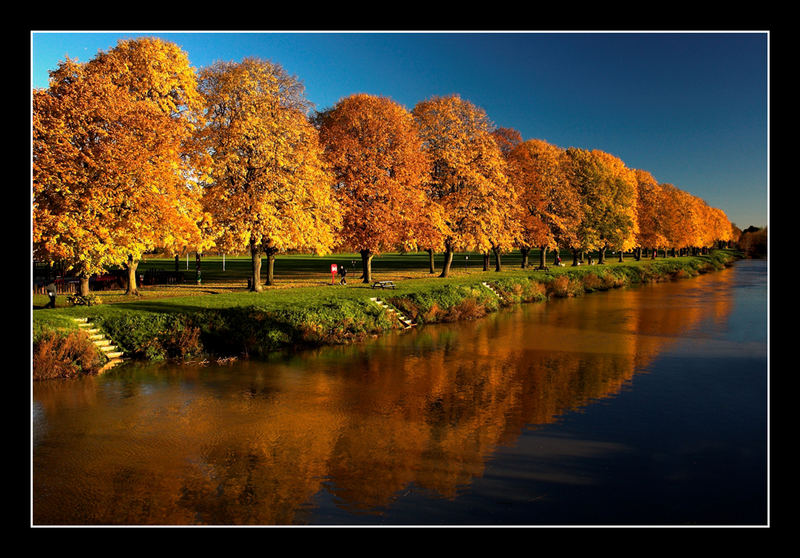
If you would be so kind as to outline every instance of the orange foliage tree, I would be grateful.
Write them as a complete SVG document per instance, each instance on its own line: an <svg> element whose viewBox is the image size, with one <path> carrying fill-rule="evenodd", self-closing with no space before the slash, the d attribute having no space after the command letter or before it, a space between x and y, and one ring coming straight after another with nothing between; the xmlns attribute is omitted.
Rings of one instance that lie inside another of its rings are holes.
<svg viewBox="0 0 800 558"><path fill-rule="evenodd" d="M539 247L543 269L548 248L571 247L577 264L578 251L599 250L602 264L608 249L623 251L647 247L696 252L734 239L737 231L722 211L670 184L660 184L646 171L628 169L620 159L600 150L562 149L540 140L525 140L513 128L496 128L483 110L456 95L430 98L417 104L412 113L388 98L363 94L349 96L310 120L302 83L276 64L251 57L239 63L216 63L197 76L180 47L158 39L125 40L84 64L67 59L51 72L49 88L33 90L32 149L34 258L64 263L81 278L81 294L88 294L89 276L119 265L128 270L128 294L137 294L136 269L142 254L158 247L171 254L217 246L229 252L249 251L252 259L252 290L261 291L261 256L268 257L267 285L273 285L275 255L296 249L324 254L339 246L361 251L365 282L370 282L372 256L387 250L427 249L434 273L433 251L445 252L441 277L448 277L455 250L495 252L498 272L501 253L517 245L522 252L524 268L530 248Z"/></svg>
<svg viewBox="0 0 800 558"><path fill-rule="evenodd" d="M727 217L723 210L719 208L711 208L710 223L710 227L712 230L712 237L720 249L728 245L734 238L734 227Z"/></svg>
<svg viewBox="0 0 800 558"><path fill-rule="evenodd" d="M436 241L432 234L441 211L436 203L427 199L423 185L430 168L429 160L423 149L413 117L405 108L388 98L364 94L357 94L342 99L331 108L314 116L325 152L325 157L335 177L334 189L342 209L341 245L359 251L362 259L363 283L372 282L371 262L374 256L391 249L407 250L416 248L419 242L426 246Z"/></svg>
<svg viewBox="0 0 800 558"><path fill-rule="evenodd" d="M700 234L700 215L697 200L694 196L683 190L676 188L674 193L675 197L675 203L674 210L676 215L678 227L673 231L671 239L671 245L672 255L675 256L678 249L682 249L697 245Z"/></svg>
<svg viewBox="0 0 800 558"><path fill-rule="evenodd" d="M498 127L491 133L502 153L507 159L512 150L524 141L518 130L512 128Z"/></svg>
<svg viewBox="0 0 800 558"><path fill-rule="evenodd" d="M323 161L318 133L305 114L311 105L305 99L303 85L280 66L264 60L249 57L240 63L219 62L203 70L200 76L200 88L207 105L207 124L202 135L204 144L212 155L210 179L206 186L204 203L213 217L217 244L230 252L249 251L252 261L251 291L263 291L261 280L261 263L263 255L267 256L267 285L274 285L274 261L276 254L291 250L308 250L320 254L329 253L335 242L335 233L341 221L340 210L331 191L332 178Z"/></svg>
<svg viewBox="0 0 800 558"><path fill-rule="evenodd" d="M523 256L522 267L526 267L528 254L532 247L540 247L540 269L546 269L546 255L549 248L556 249L560 246L571 246L575 244L582 213L580 194L567 177L564 150L541 140L532 139L518 145L508 154L509 166L508 173L518 201L516 206L522 228L518 243Z"/></svg>
<svg viewBox="0 0 800 558"><path fill-rule="evenodd" d="M720 209L709 206L705 200L695 197L694 204L698 222L698 231L695 243L693 247L695 251L701 251L705 254L708 249L716 245L723 246L732 239L732 228L730 223L724 213Z"/></svg>
<svg viewBox="0 0 800 558"><path fill-rule="evenodd" d="M120 41L116 47L83 64L66 59L51 74L49 88L33 92L33 241L35 257L51 261L61 260L80 277L82 294L88 294L88 277L118 264L128 269L128 294L137 294L136 269L142 254L157 247L170 252L188 244L201 247L208 244L203 228L207 222L200 205L201 190L197 184L204 160L194 138L203 107L196 89L196 77L184 52L174 44L155 39Z"/></svg>
<svg viewBox="0 0 800 558"><path fill-rule="evenodd" d="M652 175L646 171L635 169L637 184L637 211L639 228L636 237L636 260L641 259L641 252L643 248L652 248L655 254L658 248L665 245L666 241L665 230L665 214L667 210L665 206L663 189Z"/></svg>
<svg viewBox="0 0 800 558"><path fill-rule="evenodd" d="M663 243L664 257L668 256L668 250L680 244L684 226L682 213L678 210L681 202L681 192L679 188L669 183L661 183L661 215L663 235ZM657 257L659 251L655 249L653 257Z"/></svg>
<svg viewBox="0 0 800 558"><path fill-rule="evenodd" d="M497 251L512 244L514 228L509 221L512 198L504 171L505 162L499 147L491 134L494 127L483 110L455 95L445 97L433 97L417 104L412 112L417 121L425 150L430 155L432 166L427 185L429 197L442 206L447 230L444 240L445 259L440 277L448 277L456 249L473 249L483 252L493 249Z"/></svg>

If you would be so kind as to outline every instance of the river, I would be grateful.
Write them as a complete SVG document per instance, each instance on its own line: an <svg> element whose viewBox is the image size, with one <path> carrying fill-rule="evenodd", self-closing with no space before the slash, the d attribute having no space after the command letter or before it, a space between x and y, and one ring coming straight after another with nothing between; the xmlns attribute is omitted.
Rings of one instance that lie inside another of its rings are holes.
<svg viewBox="0 0 800 558"><path fill-rule="evenodd" d="M477 321L421 327L356 344L278 355L267 361L244 360L222 365L127 364L98 377L34 383L32 391L32 525L385 525L499 526L768 525L768 401L767 268L764 260L742 260L730 268L689 279L613 290L507 309Z"/></svg>

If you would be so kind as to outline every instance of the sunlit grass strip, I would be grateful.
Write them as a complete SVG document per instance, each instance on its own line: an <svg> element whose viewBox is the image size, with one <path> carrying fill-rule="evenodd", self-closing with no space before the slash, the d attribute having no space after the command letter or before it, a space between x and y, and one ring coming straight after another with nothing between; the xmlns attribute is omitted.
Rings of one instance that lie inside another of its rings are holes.
<svg viewBox="0 0 800 558"><path fill-rule="evenodd" d="M89 307L60 308L34 312L34 339L44 331L74 328L73 317L89 317L116 341L126 353L148 359L171 358L194 358L204 354L244 354L261 356L280 348L351 342L398 327L397 320L369 301L377 292L418 324L478 318L507 304L540 301L553 297L580 296L585 293L640 283L686 277L721 268L736 258L732 252L718 251L708 256L702 256L608 263L603 265L554 267L544 271L508 268L504 271L468 272L445 279L430 277L397 281L397 289L384 291L353 280L347 287L330 284L291 288L273 288L261 293L217 291L213 294L144 299ZM481 285L483 281L491 282L501 299Z"/></svg>

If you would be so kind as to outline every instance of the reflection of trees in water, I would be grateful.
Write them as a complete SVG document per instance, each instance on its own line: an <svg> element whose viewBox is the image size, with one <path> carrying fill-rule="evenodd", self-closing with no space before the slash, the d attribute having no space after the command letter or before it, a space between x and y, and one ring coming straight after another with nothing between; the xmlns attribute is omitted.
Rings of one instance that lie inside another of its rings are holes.
<svg viewBox="0 0 800 558"><path fill-rule="evenodd" d="M524 428L551 423L563 414L615 394L680 334L706 320L721 321L731 312L727 286L700 292L687 281L528 306L472 323L424 328L410 335L386 338L370 346L333 347L266 366L248 361L231 368L168 372L145 384L120 377L52 387L36 386L35 399L45 410L49 427L58 437L60 409L79 406L85 411L69 414L72 438L38 447L34 462L43 462L51 454L59 461L35 477L34 522L123 523L300 524L320 491L329 489L337 505L352 512L375 513L412 486L449 498L483 472L486 459L498 446L514 444ZM683 305L666 304L667 297L689 293ZM715 288L731 274L715 274ZM60 495L50 502L45 494Z"/></svg>

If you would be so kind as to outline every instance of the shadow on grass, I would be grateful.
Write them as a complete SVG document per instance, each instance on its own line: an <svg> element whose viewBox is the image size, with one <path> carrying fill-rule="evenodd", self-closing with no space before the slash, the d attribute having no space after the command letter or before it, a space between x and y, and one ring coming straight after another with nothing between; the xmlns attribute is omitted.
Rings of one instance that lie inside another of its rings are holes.
<svg viewBox="0 0 800 558"><path fill-rule="evenodd" d="M152 301L130 302L124 302L116 303L108 306L116 309L120 309L145 312L160 313L190 313L204 311L210 308L201 305L181 304L177 304L173 302L153 300Z"/></svg>

